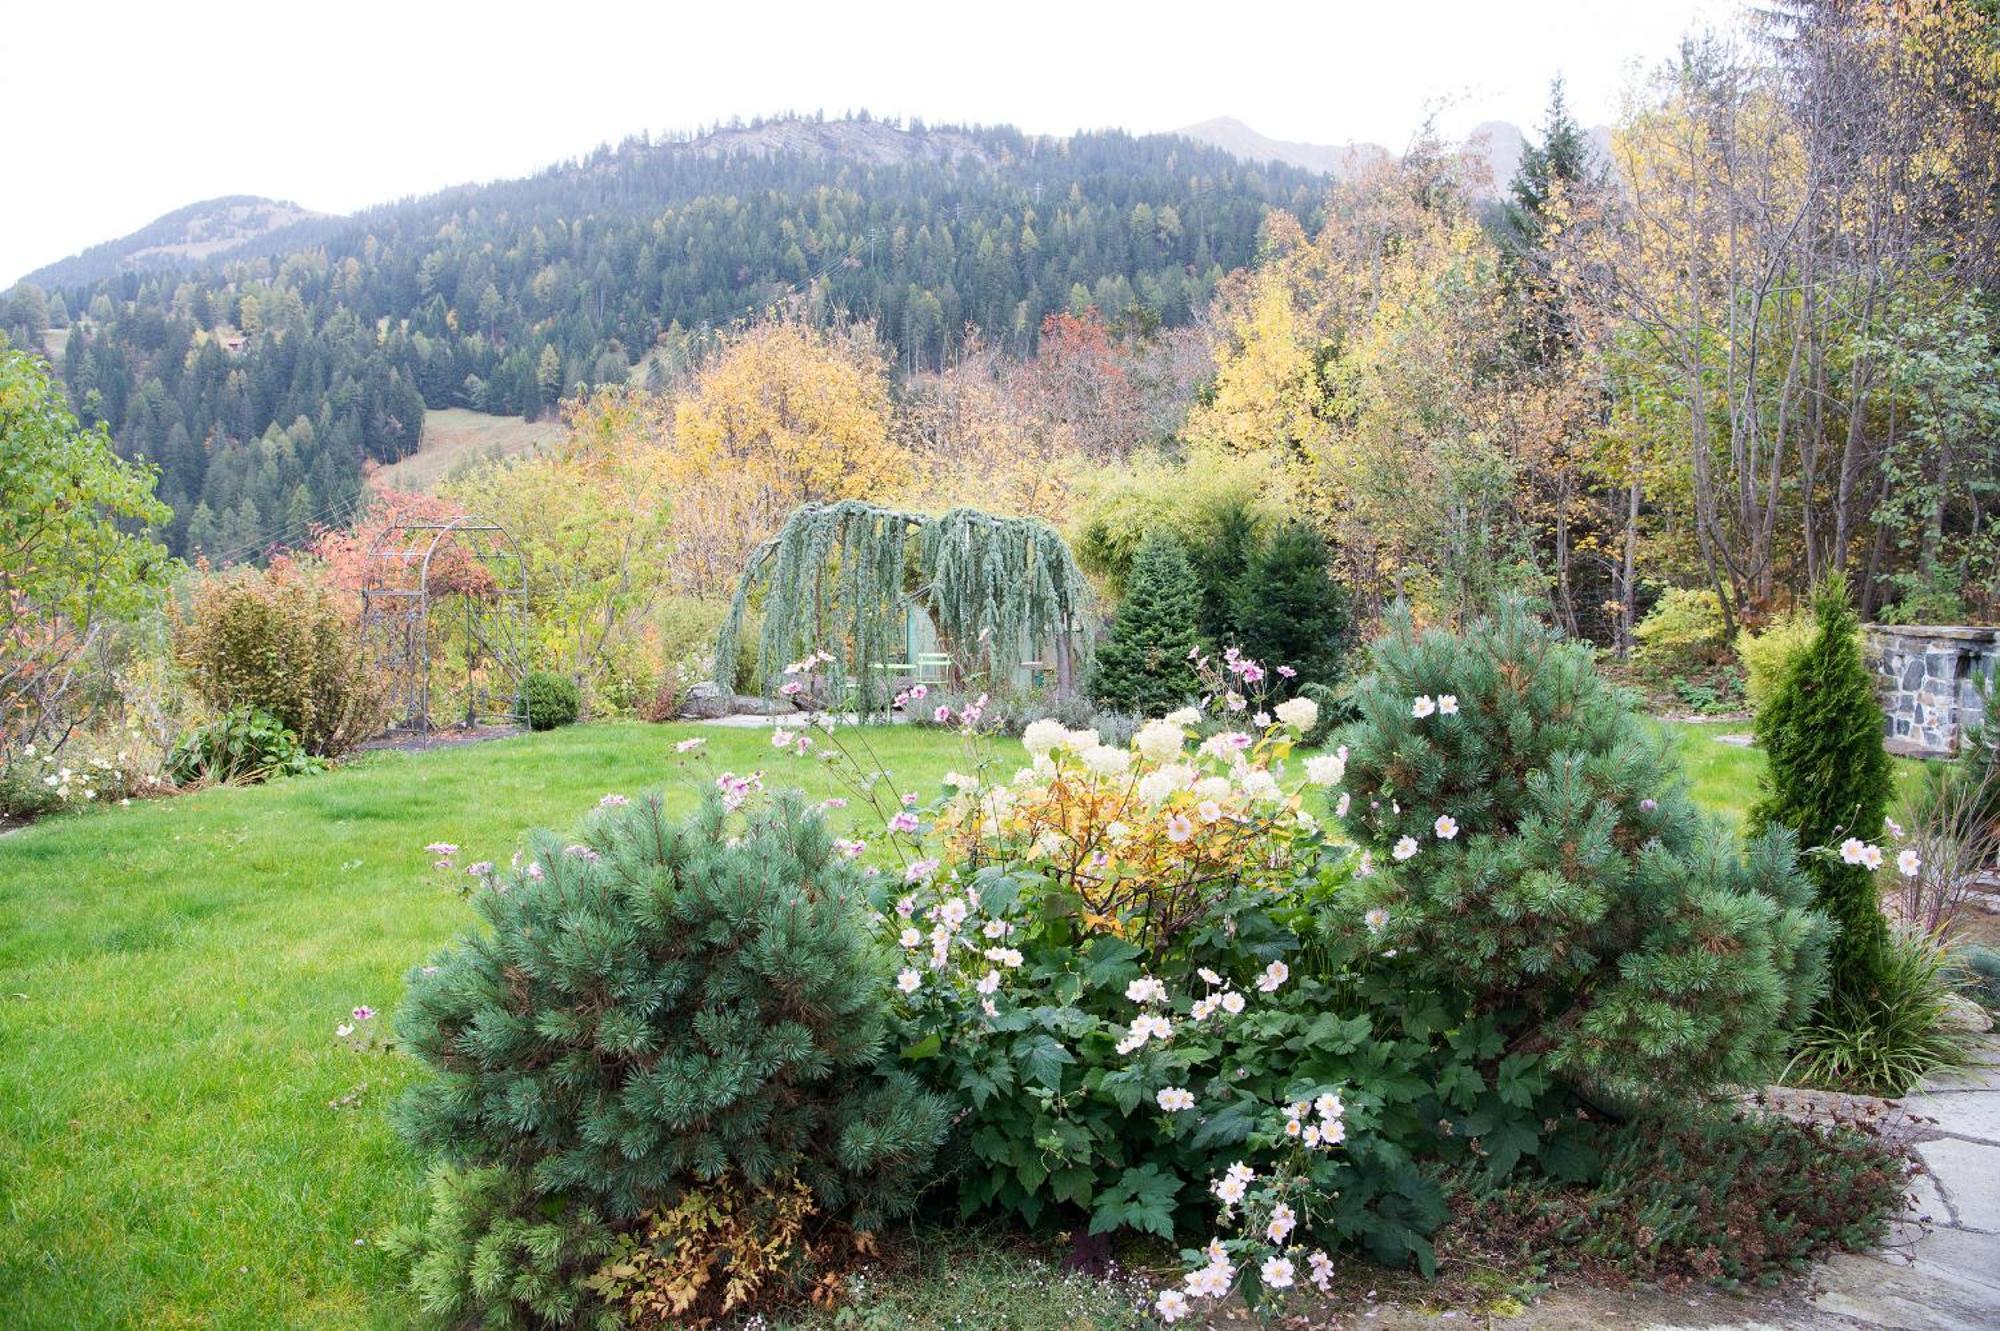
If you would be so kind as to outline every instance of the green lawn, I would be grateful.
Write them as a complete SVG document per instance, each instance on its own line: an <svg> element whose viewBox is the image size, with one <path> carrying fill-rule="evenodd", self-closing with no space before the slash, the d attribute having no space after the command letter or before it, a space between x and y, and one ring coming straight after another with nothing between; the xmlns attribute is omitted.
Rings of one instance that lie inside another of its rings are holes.
<svg viewBox="0 0 2000 1331"><path fill-rule="evenodd" d="M381 1109L409 1075L400 1058L357 1053L335 1042L334 1027L358 1003L393 1011L406 970L472 921L470 908L431 872L425 842L458 842L462 860L507 858L527 825L573 826L602 795L672 782L690 804L708 769L674 757L673 741L701 732L717 768L767 768L834 794L828 773L771 752L764 732L603 724L422 754L373 754L329 776L213 792L47 821L0 840L0 1310L6 1328L402 1326L410 1316L366 1238L416 1206L416 1167L385 1124ZM905 730L874 737L897 776L933 783L960 755L954 738Z"/></svg>
<svg viewBox="0 0 2000 1331"><path fill-rule="evenodd" d="M1755 798L1765 765L1761 751L1747 746L1724 743L1722 736L1746 736L1751 728L1746 720L1659 724L1669 733L1688 778L1691 794L1698 805L1738 826L1745 810ZM1902 758L1891 759L1899 791L1907 792L1923 772L1923 764Z"/></svg>
<svg viewBox="0 0 2000 1331"><path fill-rule="evenodd" d="M425 842L457 842L461 861L507 858L528 825L573 826L603 794L671 783L689 804L710 769L673 756L674 741L702 733L714 768L758 768L835 793L825 771L772 753L763 731L606 724L421 754L374 754L323 777L207 793L46 821L0 841L0 1324L8 1328L406 1326L411 1312L367 1238L417 1208L417 1167L388 1128L381 1110L410 1074L399 1057L358 1053L336 1042L333 1029L357 1003L392 1012L406 971L471 921L471 909L431 872ZM1715 743L1709 727L1676 727L1698 800L1723 812L1739 808L1753 790L1760 757ZM908 730L869 732L884 762L909 785L927 786L962 758L954 737Z"/></svg>

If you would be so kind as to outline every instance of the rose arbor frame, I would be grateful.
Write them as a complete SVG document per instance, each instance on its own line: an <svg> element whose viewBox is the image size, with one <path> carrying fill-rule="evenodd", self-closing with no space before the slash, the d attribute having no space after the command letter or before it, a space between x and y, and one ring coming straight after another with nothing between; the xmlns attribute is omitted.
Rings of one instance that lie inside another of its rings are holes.
<svg viewBox="0 0 2000 1331"><path fill-rule="evenodd" d="M376 668L389 675L390 731L428 734L432 731L431 696L433 618L448 596L463 601L466 632L466 708L462 724L519 723L524 717L523 683L530 610L527 562L510 533L498 522L470 515L445 520L397 521L383 530L369 546L362 590L363 640ZM480 657L491 661L506 689L480 688Z"/></svg>

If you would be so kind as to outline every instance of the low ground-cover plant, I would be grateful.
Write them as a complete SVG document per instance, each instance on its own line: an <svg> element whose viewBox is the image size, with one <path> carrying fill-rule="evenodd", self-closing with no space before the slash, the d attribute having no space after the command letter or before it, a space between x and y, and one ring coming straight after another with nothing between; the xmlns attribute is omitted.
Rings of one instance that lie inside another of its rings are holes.
<svg viewBox="0 0 2000 1331"><path fill-rule="evenodd" d="M792 797L734 814L716 797L687 822L673 821L658 796L605 802L578 843L538 834L512 870L473 866L485 883L474 900L490 931L468 936L412 976L397 1032L433 1073L398 1105L398 1122L413 1145L454 1165L515 1175L492 1223L546 1222L633 1232L670 1214L689 1189L731 1179L752 1190L803 1185L819 1214L867 1228L910 1208L944 1126L944 1106L904 1073L880 1068L889 971L865 929L861 870L834 850L819 814ZM602 1302L579 1283L591 1270L531 1271L512 1262L508 1276L454 1255L481 1252L483 1239L458 1227L400 1235L399 1247L413 1258L426 1307L451 1317L478 1306L504 1322L511 1307L535 1308L512 1293L517 1275L585 1310ZM582 1257L603 1257L594 1242L581 1245Z"/></svg>
<svg viewBox="0 0 2000 1331"><path fill-rule="evenodd" d="M1495 1188L1477 1179L1453 1196L1454 1223L1443 1241L1453 1254L1504 1266L1527 1263L1557 1277L1571 1272L1593 1279L1690 1280L1730 1287L1774 1283L1832 1251L1870 1248L1902 1201L1905 1157L1863 1124L1803 1124L1774 1114L1714 1109L1675 1122L1606 1129L1604 1170L1587 1186L1554 1186L1538 1179Z"/></svg>

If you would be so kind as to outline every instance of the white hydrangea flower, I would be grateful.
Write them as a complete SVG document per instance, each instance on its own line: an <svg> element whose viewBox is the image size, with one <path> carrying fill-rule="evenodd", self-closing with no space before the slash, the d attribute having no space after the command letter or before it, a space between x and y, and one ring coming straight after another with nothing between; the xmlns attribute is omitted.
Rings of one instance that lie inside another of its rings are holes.
<svg viewBox="0 0 2000 1331"><path fill-rule="evenodd" d="M1311 698L1295 697L1277 705L1273 711L1279 721L1302 732L1311 730L1318 720L1318 706Z"/></svg>
<svg viewBox="0 0 2000 1331"><path fill-rule="evenodd" d="M1125 750L1099 744L1083 752L1082 757L1086 768L1096 775L1106 777L1121 776L1129 770L1131 763L1131 754Z"/></svg>
<svg viewBox="0 0 2000 1331"><path fill-rule="evenodd" d="M1187 727L1196 725L1201 722L1203 715L1199 709L1192 707L1182 707L1167 714L1162 720L1178 727Z"/></svg>
<svg viewBox="0 0 2000 1331"><path fill-rule="evenodd" d="M1146 723L1135 735L1133 743L1142 757L1156 764L1169 763L1181 754L1185 741L1185 735L1181 727L1170 720L1158 720Z"/></svg>
<svg viewBox="0 0 2000 1331"><path fill-rule="evenodd" d="M1328 787L1338 784L1344 777L1344 761L1336 755L1318 755L1306 759L1305 766L1307 780L1316 786Z"/></svg>
<svg viewBox="0 0 2000 1331"><path fill-rule="evenodd" d="M1086 754L1090 750L1100 746L1099 731L1092 729L1064 730L1062 738L1057 747L1064 748L1079 756Z"/></svg>
<svg viewBox="0 0 2000 1331"><path fill-rule="evenodd" d="M1026 727L1022 742L1027 751L1037 758L1045 758L1051 751L1065 742L1069 732L1059 721L1047 718L1032 722Z"/></svg>
<svg viewBox="0 0 2000 1331"><path fill-rule="evenodd" d="M1239 783L1246 797L1254 802L1269 803L1282 798L1282 792L1275 777L1265 768L1249 768L1244 771L1239 779Z"/></svg>

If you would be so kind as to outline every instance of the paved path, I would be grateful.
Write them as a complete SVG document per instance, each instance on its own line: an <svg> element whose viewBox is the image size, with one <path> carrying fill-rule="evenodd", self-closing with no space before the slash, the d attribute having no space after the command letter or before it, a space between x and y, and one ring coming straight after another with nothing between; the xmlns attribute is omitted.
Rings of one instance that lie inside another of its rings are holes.
<svg viewBox="0 0 2000 1331"><path fill-rule="evenodd" d="M1934 1079L1925 1092L1901 1101L1924 1173L1914 1178L1910 1211L1893 1229L1886 1247L1874 1255L1838 1255L1817 1274L1812 1307L1830 1318L1823 1325L1896 1328L1900 1331L1992 1331L2000 1326L2000 1046L1989 1042L1968 1072Z"/></svg>

